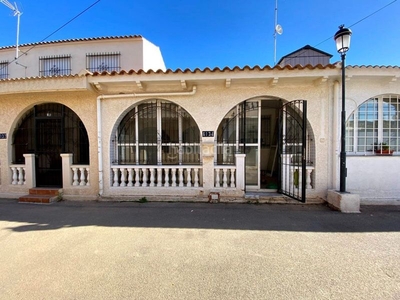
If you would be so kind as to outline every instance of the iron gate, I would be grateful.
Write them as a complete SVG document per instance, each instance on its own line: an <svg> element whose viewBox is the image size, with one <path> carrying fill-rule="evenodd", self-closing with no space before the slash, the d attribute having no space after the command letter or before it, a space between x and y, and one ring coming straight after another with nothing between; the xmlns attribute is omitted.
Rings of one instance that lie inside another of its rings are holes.
<svg viewBox="0 0 400 300"><path fill-rule="evenodd" d="M89 141L87 132L83 123L77 115L70 109L62 104L52 103L46 103L35 106L24 115L21 119L13 135L13 164L24 164L25 160L23 154L28 153L35 154L36 187L62 187L62 160L60 156L61 153L73 153L73 164L89 164Z"/></svg>
<svg viewBox="0 0 400 300"><path fill-rule="evenodd" d="M307 101L303 100L296 100L291 102L284 104L280 110L279 117L279 149L280 181L278 185L278 191L283 194L302 202L306 202L306 165L307 131Z"/></svg>
<svg viewBox="0 0 400 300"><path fill-rule="evenodd" d="M62 132L61 119L57 118L52 119L36 119L36 156L36 181L37 187L62 187L62 160L60 154L63 146L62 139Z"/></svg>

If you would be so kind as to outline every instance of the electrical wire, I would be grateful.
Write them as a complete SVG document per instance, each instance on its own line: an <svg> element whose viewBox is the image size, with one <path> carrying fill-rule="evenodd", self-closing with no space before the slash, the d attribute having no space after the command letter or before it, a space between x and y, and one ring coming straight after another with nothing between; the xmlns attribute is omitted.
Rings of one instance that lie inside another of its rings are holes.
<svg viewBox="0 0 400 300"><path fill-rule="evenodd" d="M19 57L26 54L27 53L43 42L69 24L82 15L97 4L102 0L97 0L85 9L68 21L61 26L57 29L44 38L39 42L34 44L34 45L20 55L14 59L12 61L8 62L7 66L11 64L12 63L17 61ZM0 69L1 72L6 66L4 66Z"/></svg>

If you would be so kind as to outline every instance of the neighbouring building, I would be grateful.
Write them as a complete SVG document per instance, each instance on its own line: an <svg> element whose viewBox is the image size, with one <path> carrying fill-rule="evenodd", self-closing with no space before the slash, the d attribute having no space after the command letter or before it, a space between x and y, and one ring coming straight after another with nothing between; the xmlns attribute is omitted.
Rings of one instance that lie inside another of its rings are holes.
<svg viewBox="0 0 400 300"><path fill-rule="evenodd" d="M278 192L302 201L326 200L328 191L338 189L339 173L341 90L341 63L330 63L331 55L308 45L282 58L276 66L213 69L173 70L166 68L159 48L140 36L124 36L56 41L20 45L21 57L14 61L15 47L0 47L0 198L18 198L34 187L51 187L62 188L64 199L135 198L157 196L161 199L186 198L201 201L214 196L223 199L245 199L246 195L274 195ZM400 69L396 66L347 66L346 70L347 152L347 191L360 195L361 203L394 203L399 202L400 188L396 181L400 171ZM381 154L388 147L390 153Z"/></svg>

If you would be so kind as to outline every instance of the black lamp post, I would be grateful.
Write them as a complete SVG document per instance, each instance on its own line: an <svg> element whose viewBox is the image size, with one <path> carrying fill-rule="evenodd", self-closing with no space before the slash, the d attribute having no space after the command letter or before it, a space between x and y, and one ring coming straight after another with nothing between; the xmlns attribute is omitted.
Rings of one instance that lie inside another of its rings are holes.
<svg viewBox="0 0 400 300"><path fill-rule="evenodd" d="M337 51L341 54L342 66L342 101L341 124L341 141L340 164L340 192L346 192L346 179L347 175L346 160L346 127L345 123L346 119L345 102L345 61L346 53L349 49L350 45L350 38L352 33L350 29L344 27L344 25L341 25L336 33L334 37L336 43Z"/></svg>

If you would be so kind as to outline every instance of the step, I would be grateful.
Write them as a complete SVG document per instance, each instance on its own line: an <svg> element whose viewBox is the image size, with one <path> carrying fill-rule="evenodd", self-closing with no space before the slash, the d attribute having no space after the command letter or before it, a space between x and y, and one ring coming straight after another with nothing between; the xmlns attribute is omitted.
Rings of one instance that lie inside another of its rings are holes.
<svg viewBox="0 0 400 300"><path fill-rule="evenodd" d="M29 194L32 195L46 195L57 196L61 194L62 193L62 189L58 188L33 188L29 189Z"/></svg>
<svg viewBox="0 0 400 300"><path fill-rule="evenodd" d="M280 204L321 204L325 202L321 199L317 198L307 198L306 202L304 203L300 201L291 198L285 195L271 192L272 193L266 192L246 192L245 197L245 199L249 202L261 203Z"/></svg>
<svg viewBox="0 0 400 300"><path fill-rule="evenodd" d="M23 196L19 197L19 203L34 203L49 204L58 200L58 196L46 195L25 195L27 196Z"/></svg>
<svg viewBox="0 0 400 300"><path fill-rule="evenodd" d="M58 201L60 197L62 194L62 189L58 188L33 188L29 189L29 195L21 196L19 199L19 203L42 203L47 204L52 203Z"/></svg>

